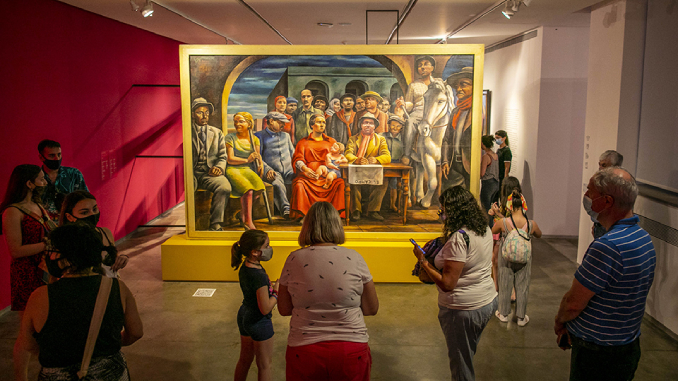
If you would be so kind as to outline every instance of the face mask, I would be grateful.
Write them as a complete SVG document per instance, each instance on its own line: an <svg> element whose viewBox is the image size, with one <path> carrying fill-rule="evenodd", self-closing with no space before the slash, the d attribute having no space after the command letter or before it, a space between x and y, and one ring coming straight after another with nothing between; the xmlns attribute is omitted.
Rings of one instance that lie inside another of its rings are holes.
<svg viewBox="0 0 678 381"><path fill-rule="evenodd" d="M97 226L100 217L100 213L96 214L90 215L89 216L82 218L78 218L79 221L83 221L95 227Z"/></svg>
<svg viewBox="0 0 678 381"><path fill-rule="evenodd" d="M273 250L272 247L267 247L269 248L261 249L261 257L258 259L261 261L267 261L271 260L273 254Z"/></svg>
<svg viewBox="0 0 678 381"><path fill-rule="evenodd" d="M503 143L502 139L497 139L495 140L496 144L501 145Z"/></svg>
<svg viewBox="0 0 678 381"><path fill-rule="evenodd" d="M56 160L49 160L45 159L43 162L44 165L48 168L52 170L56 170L60 167L62 159Z"/></svg>
<svg viewBox="0 0 678 381"><path fill-rule="evenodd" d="M34 197L43 197L41 196L45 193L46 187L47 186L37 186L37 185L32 189L32 193Z"/></svg>
<svg viewBox="0 0 678 381"><path fill-rule="evenodd" d="M584 194L582 203L584 208L589 216L596 222L598 221L599 212L594 211L592 208L592 204L594 200L593 200L589 197L585 195ZM598 198L603 197L602 195Z"/></svg>

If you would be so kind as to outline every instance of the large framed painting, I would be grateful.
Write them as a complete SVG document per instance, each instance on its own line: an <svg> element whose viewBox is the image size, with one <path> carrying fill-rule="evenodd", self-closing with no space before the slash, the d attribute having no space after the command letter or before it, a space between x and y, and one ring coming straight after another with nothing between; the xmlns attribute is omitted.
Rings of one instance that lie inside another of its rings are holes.
<svg viewBox="0 0 678 381"><path fill-rule="evenodd" d="M417 232L439 232L438 199L442 190L452 186L464 186L477 196L479 192L480 141L483 128L483 45L331 46L184 46L180 47L187 229L188 238L237 238L243 230L256 228L268 231L272 238L295 240L305 214L313 203L325 200L333 204L344 220L347 236L366 237L388 233Z"/></svg>

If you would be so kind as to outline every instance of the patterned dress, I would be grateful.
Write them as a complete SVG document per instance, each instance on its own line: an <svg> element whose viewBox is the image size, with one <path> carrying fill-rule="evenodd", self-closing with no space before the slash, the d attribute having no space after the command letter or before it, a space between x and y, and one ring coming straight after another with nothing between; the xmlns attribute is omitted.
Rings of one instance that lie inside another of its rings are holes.
<svg viewBox="0 0 678 381"><path fill-rule="evenodd" d="M16 311L24 311L28 300L32 292L39 287L45 284L43 277L44 271L39 266L42 260L44 251L37 254L25 257L17 258L12 258L10 269L11 295L11 310ZM22 245L41 243L44 236L44 227L38 221L31 217L24 214L21 224L22 236Z"/></svg>

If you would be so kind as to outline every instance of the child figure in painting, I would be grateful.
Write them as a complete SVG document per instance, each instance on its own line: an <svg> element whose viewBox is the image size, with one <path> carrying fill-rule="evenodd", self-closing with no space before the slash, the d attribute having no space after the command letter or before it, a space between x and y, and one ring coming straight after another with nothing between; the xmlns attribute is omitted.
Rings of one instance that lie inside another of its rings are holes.
<svg viewBox="0 0 678 381"><path fill-rule="evenodd" d="M239 266L239 281L243 296L243 301L237 315L237 322L241 337L241 347L240 356L235 370L234 381L245 381L250 367L255 357L258 370L258 379L268 381L272 380L271 365L273 350L273 329L271 312L277 303L279 282L271 283L267 274L261 263L271 259L273 252L266 232L259 230L248 230L243 233L238 241L231 248L231 266L237 270Z"/></svg>
<svg viewBox="0 0 678 381"><path fill-rule="evenodd" d="M335 142L330 148L329 152L326 156L326 161L325 165L321 165L316 171L319 177L326 177L326 181L323 188L328 190L334 180L341 177L341 173L339 167L340 164L346 164L349 162L343 154L345 147L341 142Z"/></svg>

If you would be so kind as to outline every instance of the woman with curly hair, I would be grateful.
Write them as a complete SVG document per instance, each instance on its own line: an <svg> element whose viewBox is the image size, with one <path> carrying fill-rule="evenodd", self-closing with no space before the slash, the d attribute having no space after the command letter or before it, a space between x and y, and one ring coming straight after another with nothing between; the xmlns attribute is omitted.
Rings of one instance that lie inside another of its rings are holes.
<svg viewBox="0 0 678 381"><path fill-rule="evenodd" d="M439 198L441 208L439 212L443 225L443 236L446 242L431 264L424 256L424 252L419 247L415 247L414 252L421 266L435 283L439 293L438 299L439 311L438 318L446 340L452 380L474 380L475 376L472 362L481 334L497 307L497 295L491 275L491 264L493 240L487 221L486 215L473 195L461 186L455 186L444 191Z"/></svg>

